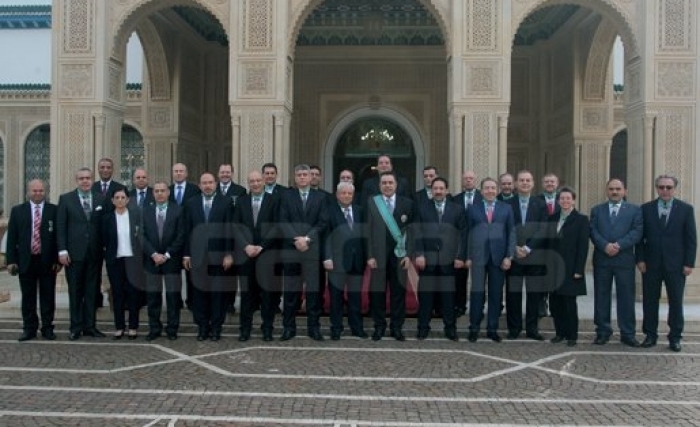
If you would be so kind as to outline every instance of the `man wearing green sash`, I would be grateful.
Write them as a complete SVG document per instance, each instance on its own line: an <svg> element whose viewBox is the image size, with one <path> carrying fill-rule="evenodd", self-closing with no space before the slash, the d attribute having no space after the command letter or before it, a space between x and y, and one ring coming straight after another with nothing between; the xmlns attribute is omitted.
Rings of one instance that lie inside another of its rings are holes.
<svg viewBox="0 0 700 427"><path fill-rule="evenodd" d="M413 203L409 198L396 195L397 181L394 172L385 172L380 177L380 194L367 200L367 221L369 234L367 254L368 259L367 263L371 270L370 291L370 309L374 324L373 340L378 341L383 337L386 327L386 291L388 285L390 293L390 326L391 336L400 341L406 340L402 330L405 318L405 305L407 278L407 271L410 266L409 251L406 245L410 240L407 235L409 227L413 220Z"/></svg>

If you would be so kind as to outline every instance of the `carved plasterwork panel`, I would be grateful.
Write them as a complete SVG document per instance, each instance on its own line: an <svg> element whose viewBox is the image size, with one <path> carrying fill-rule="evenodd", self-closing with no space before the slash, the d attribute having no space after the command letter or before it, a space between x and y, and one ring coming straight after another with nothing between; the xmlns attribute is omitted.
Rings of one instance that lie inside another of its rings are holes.
<svg viewBox="0 0 700 427"><path fill-rule="evenodd" d="M472 151L474 168L477 169L477 173L482 176L486 176L490 168L491 152L491 139L492 135L491 114L486 112L482 113L473 113L471 117L471 124L473 149Z"/></svg>
<svg viewBox="0 0 700 427"><path fill-rule="evenodd" d="M660 99L667 98L684 98L693 99L695 92L695 62L691 61L657 61L656 97Z"/></svg>
<svg viewBox="0 0 700 427"><path fill-rule="evenodd" d="M241 40L243 44L242 51L271 51L273 47L273 3L271 0L243 0L243 11L242 16L243 36Z"/></svg>
<svg viewBox="0 0 700 427"><path fill-rule="evenodd" d="M500 27L499 22L501 1L485 0L467 0L465 3L465 20L465 51L470 53L481 52L487 52L492 53L496 52L500 49L499 42L499 33Z"/></svg>
<svg viewBox="0 0 700 427"><path fill-rule="evenodd" d="M691 51L694 29L697 22L697 17L694 5L695 0L658 0L658 18L659 22L657 47L660 52L668 52Z"/></svg>
<svg viewBox="0 0 700 427"><path fill-rule="evenodd" d="M592 42L586 63L586 71L584 89L584 99L589 100L601 100L605 98L605 94L608 83L608 65L610 60L612 47L617 34L616 29L609 20L603 20L598 27Z"/></svg>
<svg viewBox="0 0 700 427"><path fill-rule="evenodd" d="M92 98L94 95L94 66L91 64L62 64L59 69L60 95L66 98Z"/></svg>
<svg viewBox="0 0 700 427"><path fill-rule="evenodd" d="M144 19L138 26L136 30L143 47L145 60L147 64L151 99L156 100L170 100L170 79L168 71L168 64L163 43L153 23L148 19Z"/></svg>
<svg viewBox="0 0 700 427"><path fill-rule="evenodd" d="M676 197L683 198L693 193L694 159L693 145L687 142L691 140L692 108L668 108L657 112L657 132L660 138L657 156L661 158L661 163L656 165L657 174L665 173L677 176L682 183L676 192Z"/></svg>
<svg viewBox="0 0 700 427"><path fill-rule="evenodd" d="M501 69L499 61L465 61L464 97L470 97L475 96L493 98L501 97Z"/></svg>
<svg viewBox="0 0 700 427"><path fill-rule="evenodd" d="M173 130L173 111L172 107L164 106L157 107L149 107L149 125L152 130L163 131L168 131Z"/></svg>
<svg viewBox="0 0 700 427"><path fill-rule="evenodd" d="M109 99L119 102L121 102L123 97L123 90L124 84L122 78L122 68L119 66L114 64L110 64L109 71Z"/></svg>
<svg viewBox="0 0 700 427"><path fill-rule="evenodd" d="M88 143L90 135L91 116L89 112L77 111L73 112L65 112L62 129L64 137L60 144L64 147L63 152L67 159L68 169L71 173L64 183L70 185L72 180L72 173L81 167L86 166L91 166L85 161L89 158L92 158L92 154L88 148Z"/></svg>
<svg viewBox="0 0 700 427"><path fill-rule="evenodd" d="M274 95L274 83L273 79L274 73L274 63L270 61L264 62L241 62L241 71L239 74L239 85L242 98L262 97L269 98Z"/></svg>
<svg viewBox="0 0 700 427"><path fill-rule="evenodd" d="M94 9L92 0L64 0L64 6L63 49L65 53L74 54L92 53L93 48Z"/></svg>
<svg viewBox="0 0 700 427"><path fill-rule="evenodd" d="M587 133L593 132L598 133L607 132L609 125L608 111L607 108L595 106L596 107L585 107L581 108L580 127L581 132Z"/></svg>

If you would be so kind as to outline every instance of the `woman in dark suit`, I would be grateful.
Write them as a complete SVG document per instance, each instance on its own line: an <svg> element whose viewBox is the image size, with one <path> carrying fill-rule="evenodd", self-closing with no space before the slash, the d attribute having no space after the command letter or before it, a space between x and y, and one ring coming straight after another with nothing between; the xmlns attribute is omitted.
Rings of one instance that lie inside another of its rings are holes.
<svg viewBox="0 0 700 427"><path fill-rule="evenodd" d="M125 304L128 304L129 317L128 322L128 339L136 339L139 325L139 313L140 305L137 291L142 288L143 283L139 283L143 268L142 251L140 241L140 214L127 208L129 199L124 189L119 189L111 196L115 211L103 216L102 229L103 244L105 249L105 260L112 293L112 299L115 327L113 339L122 339L126 327L125 318Z"/></svg>
<svg viewBox="0 0 700 427"><path fill-rule="evenodd" d="M589 221L587 216L578 212L575 208L576 193L573 189L564 187L560 190L558 203L561 209L549 217L550 233L549 246L556 258L548 264L553 267L553 271L547 276L554 281L550 298L550 308L554 321L556 336L550 340L553 344L566 340L568 346L575 346L578 336L578 327L579 321L576 297L586 294L585 268L589 245Z"/></svg>

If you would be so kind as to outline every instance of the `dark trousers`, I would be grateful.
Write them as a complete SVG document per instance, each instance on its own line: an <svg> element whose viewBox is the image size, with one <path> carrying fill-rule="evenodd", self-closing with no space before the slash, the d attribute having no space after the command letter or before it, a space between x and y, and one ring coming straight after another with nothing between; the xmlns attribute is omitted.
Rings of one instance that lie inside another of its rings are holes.
<svg viewBox="0 0 700 427"><path fill-rule="evenodd" d="M364 330L361 309L361 295L363 276L363 272L359 272L347 273L343 271L337 271L337 265L336 270L330 271L328 275L330 283L329 287L330 303L330 314L331 332L340 333L343 331L343 316L345 296L347 291L347 309L348 325L353 333L358 333Z"/></svg>
<svg viewBox="0 0 700 427"><path fill-rule="evenodd" d="M163 286L165 286L165 294L167 314L166 333L171 334L178 332L180 321L180 311L182 279L180 272L168 274L147 274L147 306L150 332L158 334L162 332L163 326L161 319L161 315L163 302Z"/></svg>
<svg viewBox="0 0 700 427"><path fill-rule="evenodd" d="M397 258L392 253L387 255L387 262L383 265L378 265L378 269L372 269L371 273L369 294L370 309L374 324L374 328L382 331L386 329L386 300L387 282L390 295L390 320L389 327L393 330L401 330L405 321L406 311L405 301L408 281L407 276L407 271L401 267Z"/></svg>
<svg viewBox="0 0 700 427"><path fill-rule="evenodd" d="M457 310L461 310L463 314L467 307L468 283L469 269L464 268L455 270L454 277L454 308Z"/></svg>
<svg viewBox="0 0 700 427"><path fill-rule="evenodd" d="M550 293L549 298L550 304L550 308L554 322L556 336L562 337L568 340L578 340L578 327L579 323L578 310L576 296L562 295L554 293Z"/></svg>
<svg viewBox="0 0 700 427"><path fill-rule="evenodd" d="M662 282L666 284L666 290L668 301L668 321L669 331L668 338L670 342L675 342L681 339L684 326L683 297L686 279L686 276L680 271L675 272L652 270L648 270L643 276L643 319L642 328L644 333L649 337L656 340L658 336L659 308L659 304Z"/></svg>
<svg viewBox="0 0 700 427"><path fill-rule="evenodd" d="M221 266L209 265L195 266L191 271L194 293L192 297L194 302L193 313L194 321L198 325L199 329L207 332L220 333L225 320L227 300L226 299L226 291L230 291L231 281L231 277L225 272Z"/></svg>
<svg viewBox="0 0 700 427"><path fill-rule="evenodd" d="M456 328L455 321L455 305L454 300L455 290L454 268L445 266L438 266L421 274L420 283L418 289L418 300L419 304L418 319L418 331L429 331L433 308L436 301L441 301L444 331L454 331Z"/></svg>
<svg viewBox="0 0 700 427"><path fill-rule="evenodd" d="M597 336L608 337L612 334L611 319L612 290L613 278L615 282L618 324L620 329L621 338L634 338L636 325L635 314L635 265L627 267L594 266L594 322L596 326Z"/></svg>
<svg viewBox="0 0 700 427"><path fill-rule="evenodd" d="M296 262L285 262L283 283L284 289L283 295L284 299L283 320L283 326L285 330L296 330L296 315L301 303L302 294L304 282L306 283L306 290L305 294L307 319L307 328L309 332L316 331L320 329L320 317L322 309L319 296L319 266L318 257L310 257L307 259L301 259Z"/></svg>
<svg viewBox="0 0 700 427"><path fill-rule="evenodd" d="M138 329L139 325L139 316L140 304L138 290L133 283L138 283L136 274L140 274L143 268L141 263L133 257L121 257L107 263L107 270L112 293L112 297L114 322L116 330L122 330L126 328L125 319L125 309L129 310L128 329Z"/></svg>
<svg viewBox="0 0 700 427"><path fill-rule="evenodd" d="M239 315L241 332L250 332L252 328L254 311L260 306L262 323L261 330L266 331L272 331L276 312L279 306L279 300L280 290L278 284L280 279L274 275L274 263L265 261L265 255L261 255L257 258L249 258L240 270L241 274L239 277L241 302Z"/></svg>
<svg viewBox="0 0 700 427"><path fill-rule="evenodd" d="M484 307L488 293L488 307L487 332L492 333L497 333L502 300L503 284L505 274L499 265L489 262L485 265L472 266L472 288L470 294L470 301L469 310L470 324L469 328L470 332L479 332L484 315Z"/></svg>
<svg viewBox="0 0 700 427"><path fill-rule="evenodd" d="M37 315L37 295L38 293L42 331L52 330L55 311L55 301L56 273L50 269L43 268L41 262L40 255L32 255L29 268L25 273L19 274L20 287L22 296L21 307L23 322L23 328L25 332L36 333L39 327L39 318Z"/></svg>
<svg viewBox="0 0 700 427"><path fill-rule="evenodd" d="M542 278L533 276L517 276L513 275L508 277L506 294L505 299L506 303L507 325L509 332L516 333L520 333L523 328L522 297L523 297L523 286L525 287L526 295L526 303L525 328L528 333L538 333L539 307L545 293L538 291L543 288L541 287Z"/></svg>
<svg viewBox="0 0 700 427"><path fill-rule="evenodd" d="M95 321L96 307L95 302L99 284L99 278L101 274L101 264L97 264L96 260L88 258L82 261L72 261L70 265L66 268L66 277L68 284L69 301L70 323L70 332L75 333L80 333L84 330L95 329Z"/></svg>

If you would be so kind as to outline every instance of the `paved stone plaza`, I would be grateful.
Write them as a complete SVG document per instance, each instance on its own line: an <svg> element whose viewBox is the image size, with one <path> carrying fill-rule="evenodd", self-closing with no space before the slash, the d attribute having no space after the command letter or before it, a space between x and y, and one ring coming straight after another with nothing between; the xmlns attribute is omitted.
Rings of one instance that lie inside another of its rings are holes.
<svg viewBox="0 0 700 427"><path fill-rule="evenodd" d="M520 339L496 344L482 337L477 343L467 343L464 318L460 318L460 342L445 341L437 331L426 341L411 339L415 332L415 320L408 320L406 331L409 339L403 343L387 338L378 343L350 337L319 343L302 336L288 342L262 342L259 332L246 344L238 343L236 321L228 321L222 342L198 342L188 314L179 340L172 342L162 338L147 344L143 327L138 341L85 338L75 342L68 341L66 318L57 322L58 341L16 342L22 325L19 317L0 319L0 426L240 426L332 426L583 425L649 425L682 426L700 425L700 336L694 321L684 341L682 353L671 353L662 341L653 349L631 349L619 344L617 335L604 347L590 345L592 334L586 331L575 348ZM105 332L112 331L109 309L101 309L99 327ZM583 330L591 331L590 321L584 321ZM433 323L434 331L440 330L437 318Z"/></svg>

